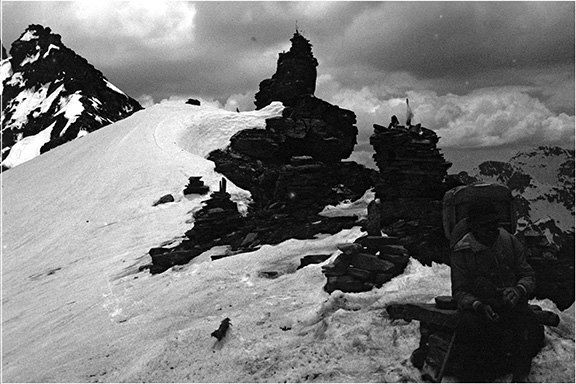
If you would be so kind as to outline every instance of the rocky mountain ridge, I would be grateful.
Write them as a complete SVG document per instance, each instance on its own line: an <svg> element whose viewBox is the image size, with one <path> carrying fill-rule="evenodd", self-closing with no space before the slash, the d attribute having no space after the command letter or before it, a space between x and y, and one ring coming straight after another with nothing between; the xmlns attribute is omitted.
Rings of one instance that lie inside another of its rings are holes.
<svg viewBox="0 0 576 384"><path fill-rule="evenodd" d="M221 217L222 212L237 217L233 207L222 198L226 193L225 189L212 195L204 210L196 215L194 228L186 232L187 239L173 249L151 249L150 254L154 260L150 269L153 273L162 272L173 265L185 263L214 245L230 244L234 250L247 251L263 244L276 244L291 238L310 238L319 233L335 233L356 224L357 217L331 218L318 215L326 206L360 198L373 184L374 172L355 162L344 161L353 151L358 131L354 112L340 108L314 96L317 60L313 56L309 41L296 30L291 40L292 46L289 52L279 54L276 74L260 83L260 90L256 95L256 110L261 109L276 101L281 101L285 107L281 116L266 119L266 128L245 129L233 135L227 148L210 152L208 159L215 163L215 170L222 174L238 187L250 191L253 201L245 218L239 218L237 225L221 236L214 235L217 231L206 231L202 223L216 223L216 227L225 225Z"/></svg>
<svg viewBox="0 0 576 384"><path fill-rule="evenodd" d="M261 207L278 202L288 206L306 206L307 210L318 212L327 204L333 204L344 199L359 198L372 184L372 172L361 165L351 162L343 162L353 151L358 131L354 112L340 108L314 96L317 60L313 56L309 41L296 30L291 40L292 46L289 52L279 54L276 73L269 79L262 81L255 103L258 110L274 101L281 101L285 107L282 116L266 120L266 129L243 130L231 138L229 147L212 152L208 158L216 163L216 170L226 176L237 185L251 192L256 206Z"/></svg>
<svg viewBox="0 0 576 384"><path fill-rule="evenodd" d="M107 80L103 74L84 59L62 43L61 36L40 25L33 24L29 26L13 44L9 52L10 56L1 62L2 121L2 163L3 169L15 166L57 146L85 135L111 123L122 119L141 109L141 105Z"/></svg>
<svg viewBox="0 0 576 384"><path fill-rule="evenodd" d="M541 146L533 149L519 152L510 158L508 162L494 161L487 161L480 164L477 170L472 176L475 180L489 182L497 182L505 185L510 188L516 200L518 222L520 232L529 227L537 227L545 232L550 242L560 244L564 242L562 237L570 233L574 234L574 151L558 147Z"/></svg>

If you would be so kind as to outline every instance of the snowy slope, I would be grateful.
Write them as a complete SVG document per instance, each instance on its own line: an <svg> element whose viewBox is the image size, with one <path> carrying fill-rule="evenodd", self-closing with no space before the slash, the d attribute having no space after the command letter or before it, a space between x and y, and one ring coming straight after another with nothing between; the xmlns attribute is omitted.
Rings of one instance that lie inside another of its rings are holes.
<svg viewBox="0 0 576 384"><path fill-rule="evenodd" d="M158 381L162 382L317 381L420 381L420 372L410 365L409 356L418 343L418 324L390 324L384 313L385 304L394 301L427 300L450 291L448 266L424 267L412 260L406 272L378 290L361 294L323 293L325 280L319 264L296 270L301 257L307 254L330 253L336 256L338 243L350 242L362 234L359 227L313 240L290 240L276 246L264 246L257 251L209 262L209 254L202 255L191 264L154 276L136 269L149 261L146 251L189 230L190 211L198 208L203 197L183 197L181 192L189 176L198 175L214 190L221 176L214 172L212 163L202 158L209 150L226 145L234 132L250 127L264 127L264 118L280 115L283 106L276 103L260 111L238 113L167 102L138 112L126 119L50 151L3 174L2 277L2 380L6 382L83 382ZM547 346L535 362L532 378L537 381L574 382L574 307L561 314L564 321L560 328L547 334ZM210 335L226 316L232 320L232 333L219 344ZM176 202L152 208L152 202L165 193L176 194ZM234 200L246 203L248 194L230 185ZM368 199L328 211L352 209L358 212ZM277 271L282 275L271 281L258 272ZM553 308L547 301L542 306Z"/></svg>

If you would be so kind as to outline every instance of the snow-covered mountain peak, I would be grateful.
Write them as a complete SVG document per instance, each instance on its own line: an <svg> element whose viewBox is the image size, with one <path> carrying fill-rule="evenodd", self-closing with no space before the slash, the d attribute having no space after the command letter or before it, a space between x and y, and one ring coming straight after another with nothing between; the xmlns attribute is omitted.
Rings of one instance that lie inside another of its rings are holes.
<svg viewBox="0 0 576 384"><path fill-rule="evenodd" d="M44 152L64 143L83 136L104 126L124 118L143 107L137 102L107 80L104 75L84 59L62 43L61 36L40 25L30 25L12 45L9 57L0 62L0 74L2 98L2 168L10 168L29 160Z"/></svg>
<svg viewBox="0 0 576 384"><path fill-rule="evenodd" d="M480 180L501 183L506 185L510 188L518 203L518 220L524 226L532 224L545 231L552 233L556 243L562 237L561 233L574 233L574 187L575 183L574 170L574 150L557 147L541 146L535 149L518 152L508 162L494 161L488 161L480 164L475 177Z"/></svg>
<svg viewBox="0 0 576 384"><path fill-rule="evenodd" d="M553 147L542 146L530 151L523 151L518 153L509 160L511 165L522 169L532 177L536 182L548 184L556 184L559 180L574 183L574 150L571 150L558 147Z"/></svg>

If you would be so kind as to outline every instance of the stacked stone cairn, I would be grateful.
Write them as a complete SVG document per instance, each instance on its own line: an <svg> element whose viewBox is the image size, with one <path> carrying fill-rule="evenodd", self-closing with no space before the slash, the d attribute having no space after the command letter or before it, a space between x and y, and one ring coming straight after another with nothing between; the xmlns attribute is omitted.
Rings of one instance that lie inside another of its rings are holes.
<svg viewBox="0 0 576 384"><path fill-rule="evenodd" d="M315 91L315 81L316 83L318 61L313 55L310 43L297 30L291 39L292 45L289 51L280 53L278 61L277 71L272 77L261 82L259 91L255 96L256 100L255 102L257 109L261 109L270 103L271 100L281 101L285 105L293 105L300 96L305 95L313 95Z"/></svg>
<svg viewBox="0 0 576 384"><path fill-rule="evenodd" d="M149 269L152 274L162 273L176 265L184 265L200 254L216 245L227 244L225 237L235 234L243 219L238 210L237 204L230 200L230 194L226 192L226 179L222 178L219 190L211 194L211 198L205 201L201 210L193 214L195 221L194 227L185 233L188 239L172 249L160 247L150 249L149 254L152 260L150 265L142 266L140 270Z"/></svg>
<svg viewBox="0 0 576 384"><path fill-rule="evenodd" d="M209 187L205 185L203 181L201 180L201 176L191 176L193 177L189 177L189 182L188 184L183 191L183 195L196 194L203 195L209 192Z"/></svg>
<svg viewBox="0 0 576 384"><path fill-rule="evenodd" d="M375 150L374 159L379 169L379 174L375 183L376 197L380 199L382 230L388 235L400 238L400 243L407 248L411 256L428 265L433 261L438 262L449 263L449 248L443 234L442 219L442 199L444 194L450 187L446 182L447 171L451 164L445 160L437 147L439 138L434 132L419 125L421 124L404 126L398 124L398 120L394 115L388 128L374 123L374 132L369 141Z"/></svg>
<svg viewBox="0 0 576 384"><path fill-rule="evenodd" d="M387 128L374 123L374 132L369 141L375 150L374 159L380 171L380 175L375 187L377 196L384 200L392 200L396 198L423 198L442 199L445 192L444 181L451 163L447 162L436 146L439 139L434 132L419 125L407 127L392 124Z"/></svg>
<svg viewBox="0 0 576 384"><path fill-rule="evenodd" d="M343 244L338 247L342 254L337 257L333 263L323 266L322 270L328 280L323 289L329 293L338 290L345 292L364 292L380 286L403 272L409 260L408 251L400 245L397 238L378 236L365 236L358 239L353 244Z"/></svg>
<svg viewBox="0 0 576 384"><path fill-rule="evenodd" d="M226 190L226 179L222 178L219 187L219 191L214 192L210 195L210 199L204 202L204 207L193 214L194 218L194 227L185 233L189 239L199 243L204 243L210 240L215 239L227 234L234 232L242 223L242 217L238 210L237 204L231 201L231 195Z"/></svg>

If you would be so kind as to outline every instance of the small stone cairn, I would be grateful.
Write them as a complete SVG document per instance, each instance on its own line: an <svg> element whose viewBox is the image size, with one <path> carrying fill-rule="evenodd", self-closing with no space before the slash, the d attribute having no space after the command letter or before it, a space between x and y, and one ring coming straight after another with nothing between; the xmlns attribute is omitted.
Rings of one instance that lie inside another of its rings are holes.
<svg viewBox="0 0 576 384"><path fill-rule="evenodd" d="M225 235L233 234L236 229L242 224L242 217L238 210L237 204L230 200L230 194L226 192L226 179L223 178L220 183L219 191L212 193L210 199L206 200L202 209L194 214L195 223L193 228L186 232L188 239L182 242L179 246L172 248L167 248L159 247L150 249L149 254L152 260L152 264L140 267L140 270L149 269L150 273L154 274L161 273L176 265L183 265L188 263L197 256L216 245L220 245Z"/></svg>
<svg viewBox="0 0 576 384"><path fill-rule="evenodd" d="M204 202L204 207L193 215L195 220L193 228L185 233L191 240L204 243L209 240L215 239L227 234L234 232L242 223L242 217L238 210L237 204L230 200L231 195L226 192L226 179L223 177L219 184L219 191L214 192L210 195L210 199Z"/></svg>
<svg viewBox="0 0 576 384"><path fill-rule="evenodd" d="M409 259L408 251L402 246L398 244L398 238L379 236L372 236L368 235L360 238L351 244L343 244L338 247L342 254L337 257L333 263L322 267L322 271L327 278L327 282L323 289L329 293L338 290L345 292L361 292L368 291L375 287L379 287L404 271Z"/></svg>
<svg viewBox="0 0 576 384"><path fill-rule="evenodd" d="M193 177L189 177L189 182L188 184L183 191L183 195L196 194L203 195L209 192L209 187L205 185L203 181L201 180L201 176L191 176Z"/></svg>

